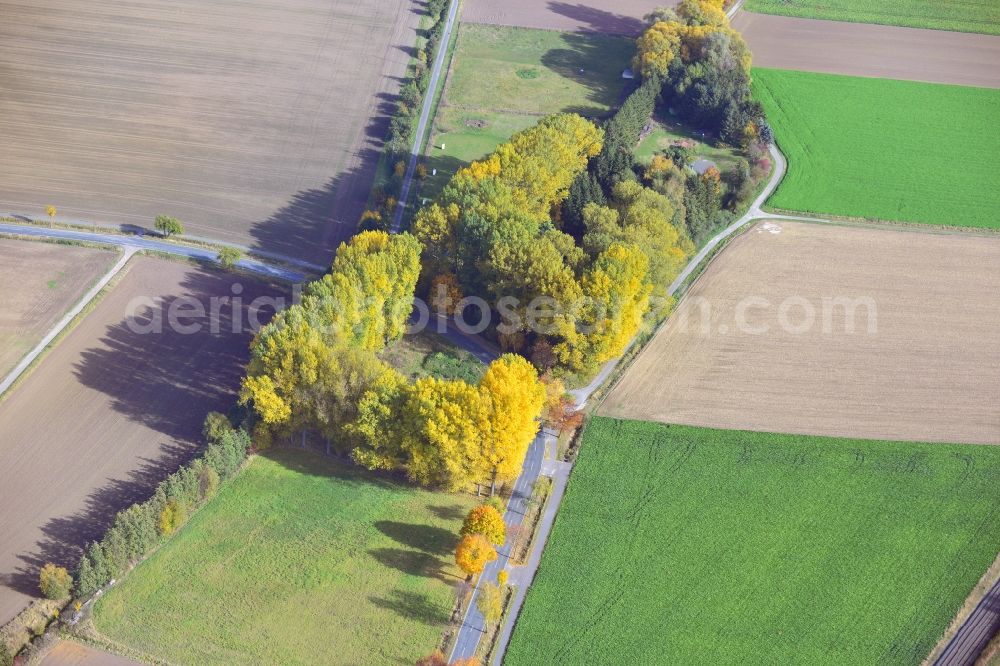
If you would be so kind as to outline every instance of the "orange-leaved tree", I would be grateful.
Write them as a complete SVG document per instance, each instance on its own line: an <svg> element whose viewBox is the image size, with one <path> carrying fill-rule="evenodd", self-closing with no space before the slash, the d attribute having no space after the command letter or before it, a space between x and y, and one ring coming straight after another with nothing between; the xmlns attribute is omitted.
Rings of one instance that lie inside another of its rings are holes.
<svg viewBox="0 0 1000 666"><path fill-rule="evenodd" d="M481 534L472 534L462 538L456 548L455 559L459 568L469 575L475 575L481 573L489 562L497 558L496 550L486 537Z"/></svg>

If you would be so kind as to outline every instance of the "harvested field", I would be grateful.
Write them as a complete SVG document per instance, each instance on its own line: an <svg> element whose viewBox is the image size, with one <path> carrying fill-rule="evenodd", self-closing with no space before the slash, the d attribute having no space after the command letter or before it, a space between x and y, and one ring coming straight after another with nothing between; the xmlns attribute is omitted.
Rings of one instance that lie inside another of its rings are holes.
<svg viewBox="0 0 1000 666"><path fill-rule="evenodd" d="M56 645L44 658L40 663L40 666L139 666L139 662L115 655L109 654L87 645L70 640L60 640Z"/></svg>
<svg viewBox="0 0 1000 666"><path fill-rule="evenodd" d="M733 27L742 33L752 52L754 65L762 67L973 86L1000 88L1000 36L981 35L933 30L816 20L740 12L733 19Z"/></svg>
<svg viewBox="0 0 1000 666"><path fill-rule="evenodd" d="M384 112L409 62L421 5L414 0L309 0L266 1L132 0L83 4L70 0L0 1L0 59L5 64L0 79L0 210L41 215L46 204L57 205L64 219L151 227L154 216L163 213L182 219L189 233L325 263L340 240L353 233L369 192L386 123Z"/></svg>
<svg viewBox="0 0 1000 666"><path fill-rule="evenodd" d="M962 0L958 2L943 2L939 0L854 0L748 0L745 7L751 11L816 19L908 26L946 30L1000 34L1000 6L993 0Z"/></svg>
<svg viewBox="0 0 1000 666"><path fill-rule="evenodd" d="M560 1L556 0L509 0L503 3L492 0L465 0L462 11L462 21L470 23L481 23L574 32L580 31L635 36L643 30L642 17L659 7L675 5L673 0L622 0L611 4L601 0Z"/></svg>
<svg viewBox="0 0 1000 666"><path fill-rule="evenodd" d="M0 291L4 305L0 311L0 378L5 377L29 350L34 347L115 261L115 253L106 250L0 238Z"/></svg>
<svg viewBox="0 0 1000 666"><path fill-rule="evenodd" d="M249 305L256 296L281 294L278 288L232 274L199 269L184 263L137 257L116 287L51 351L45 360L0 406L0 507L0 625L10 619L37 591L37 570L46 560L72 566L83 543L100 535L117 510L147 496L153 486L196 450L205 413L231 407L248 351ZM242 288L240 304L220 304L218 336L206 324L199 333L187 328L205 319L188 316L195 306L189 295L210 312L212 297L232 297L235 285ZM163 333L142 332L153 328L158 317L164 322ZM172 307L179 326L167 326ZM132 306L137 316L131 326L128 319ZM265 307L260 318L265 319L274 309ZM233 334L233 324L243 322Z"/></svg>
<svg viewBox="0 0 1000 666"><path fill-rule="evenodd" d="M692 286L675 313L636 360L600 408L604 415L717 427L884 439L985 443L1000 443L1000 275L1000 238L786 222L760 224L733 241ZM831 299L855 299L848 308ZM856 315L852 330L848 309Z"/></svg>
<svg viewBox="0 0 1000 666"><path fill-rule="evenodd" d="M588 424L569 486L503 662L509 666L545 664L803 664L907 666L921 664L996 554L1000 531L1000 447L840 439L708 429L596 417Z"/></svg>

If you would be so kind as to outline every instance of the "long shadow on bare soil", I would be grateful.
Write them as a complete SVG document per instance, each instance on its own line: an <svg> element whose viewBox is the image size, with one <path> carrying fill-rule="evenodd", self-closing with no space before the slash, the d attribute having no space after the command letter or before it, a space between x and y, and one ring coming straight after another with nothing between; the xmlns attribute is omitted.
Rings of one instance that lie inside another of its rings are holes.
<svg viewBox="0 0 1000 666"><path fill-rule="evenodd" d="M110 396L114 410L130 420L139 422L176 441L198 441L202 420L208 411L225 411L231 406L248 358L248 347L252 335L251 320L265 322L273 313L274 307L262 306L258 319L252 319L251 305L257 297L279 294L286 290L242 276L208 269L191 268L175 295L151 299L136 311L135 316L108 327L98 346L83 352L73 371L79 383ZM207 315L213 312L213 302L218 302L217 332L213 332L209 316L173 316L178 325L171 325L171 313L189 313L192 307L201 307ZM239 291L239 302L235 299L234 291ZM190 332L195 324L200 330Z"/></svg>
<svg viewBox="0 0 1000 666"><path fill-rule="evenodd" d="M329 264L338 245L352 236L357 231L357 224L364 209L377 172L377 165L384 140L388 133L389 121L399 95L379 93L377 112L369 121L364 131L360 146L352 156L357 165L332 177L324 187L305 190L296 193L287 204L267 218L254 225L250 232L254 239L253 248L305 259L323 265Z"/></svg>
<svg viewBox="0 0 1000 666"><path fill-rule="evenodd" d="M595 7L556 1L547 2L550 11L568 17L585 25L584 30L609 34L631 36L637 36L643 31L644 25L640 18L622 15L599 9Z"/></svg>
<svg viewBox="0 0 1000 666"><path fill-rule="evenodd" d="M33 596L38 594L38 570L48 561L66 567L72 571L78 562L83 548L87 543L101 538L119 511L135 503L144 501L150 497L158 484L198 452L199 446L193 445L162 444L158 458L142 458L140 464L124 479L114 479L88 496L83 509L75 514L50 520L42 529L44 537L32 552L17 555L22 563L15 572L0 572L0 584L23 594Z"/></svg>

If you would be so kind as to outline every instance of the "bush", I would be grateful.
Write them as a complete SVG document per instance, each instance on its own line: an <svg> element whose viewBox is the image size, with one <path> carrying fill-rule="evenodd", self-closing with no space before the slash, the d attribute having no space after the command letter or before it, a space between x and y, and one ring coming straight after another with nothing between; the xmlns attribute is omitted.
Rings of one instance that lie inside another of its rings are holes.
<svg viewBox="0 0 1000 666"><path fill-rule="evenodd" d="M234 267L239 262L242 257L242 253L238 249L231 247L222 247L219 252L217 259L222 266L228 269Z"/></svg>
<svg viewBox="0 0 1000 666"><path fill-rule="evenodd" d="M184 505L173 499L168 501L166 505L161 512L158 525L161 535L168 536L177 530L187 520L187 512Z"/></svg>
<svg viewBox="0 0 1000 666"><path fill-rule="evenodd" d="M204 421L202 432L204 438L207 443L217 443L227 433L233 430L232 424L226 416L218 412L209 412Z"/></svg>
<svg viewBox="0 0 1000 666"><path fill-rule="evenodd" d="M73 584L73 580L66 568L57 566L51 563L47 563L40 569L39 580L39 587L42 593L46 598L56 600L63 599L69 597Z"/></svg>
<svg viewBox="0 0 1000 666"><path fill-rule="evenodd" d="M182 223L174 217L163 215L157 215L154 221L154 228L161 233L165 238L175 234L184 234L184 229Z"/></svg>
<svg viewBox="0 0 1000 666"><path fill-rule="evenodd" d="M0 666L12 666L14 657L6 642L7 641L0 636Z"/></svg>

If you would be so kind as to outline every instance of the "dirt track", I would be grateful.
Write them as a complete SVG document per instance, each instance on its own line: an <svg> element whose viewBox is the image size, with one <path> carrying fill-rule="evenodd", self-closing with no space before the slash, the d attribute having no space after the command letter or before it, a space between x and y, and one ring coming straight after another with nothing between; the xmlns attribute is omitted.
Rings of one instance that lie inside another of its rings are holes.
<svg viewBox="0 0 1000 666"><path fill-rule="evenodd" d="M338 242L353 232L368 194L386 119L375 117L404 74L419 18L417 0L216 0L118 0L87 4L72 0L0 1L0 156L0 210L42 215L45 204L55 204L66 219L151 226L154 215L168 213L185 221L187 232L320 262L327 260Z"/></svg>
<svg viewBox="0 0 1000 666"><path fill-rule="evenodd" d="M148 323L155 312L164 315L179 296L192 295L209 310L211 296L232 296L232 284L243 285L241 314L256 295L276 293L274 288L235 275L198 269L178 262L139 257L121 281L0 406L0 560L0 625L13 617L37 590L37 568L47 560L71 566L82 543L98 536L117 510L147 496L154 484L189 456L198 444L201 423L209 410L230 408L247 354L248 332L233 334L229 306L221 307L220 335L212 335L206 327L201 333L184 335L165 326L162 334L142 334L125 325L129 304L135 297L150 297L149 306L139 303L140 323ZM196 323L182 318L180 325Z"/></svg>
<svg viewBox="0 0 1000 666"><path fill-rule="evenodd" d="M736 240L711 265L683 299L676 312L615 387L599 411L606 415L713 427L885 439L986 443L1000 443L1000 271L1000 238L781 222L779 234L758 225ZM867 306L856 307L854 332L849 334L845 310L831 302L829 324L824 332L824 298L872 299L876 331L869 335ZM814 315L814 325L805 327L810 307Z"/></svg>
<svg viewBox="0 0 1000 666"><path fill-rule="evenodd" d="M742 33L751 49L755 66L985 87L1000 88L1000 37L947 31L805 19L747 13L740 10L733 21L734 28Z"/></svg>
<svg viewBox="0 0 1000 666"><path fill-rule="evenodd" d="M501 2L494 0L464 0L461 17L462 22L480 23L568 31L590 31L624 35L638 35L643 29L642 17L656 8L676 4L671 0L626 0L610 3L599 0L562 1L558 0L508 0Z"/></svg>
<svg viewBox="0 0 1000 666"><path fill-rule="evenodd" d="M19 361L83 295L102 273L114 263L115 253L103 250L0 238L0 291L3 295L0 311L0 378L4 378Z"/></svg>

